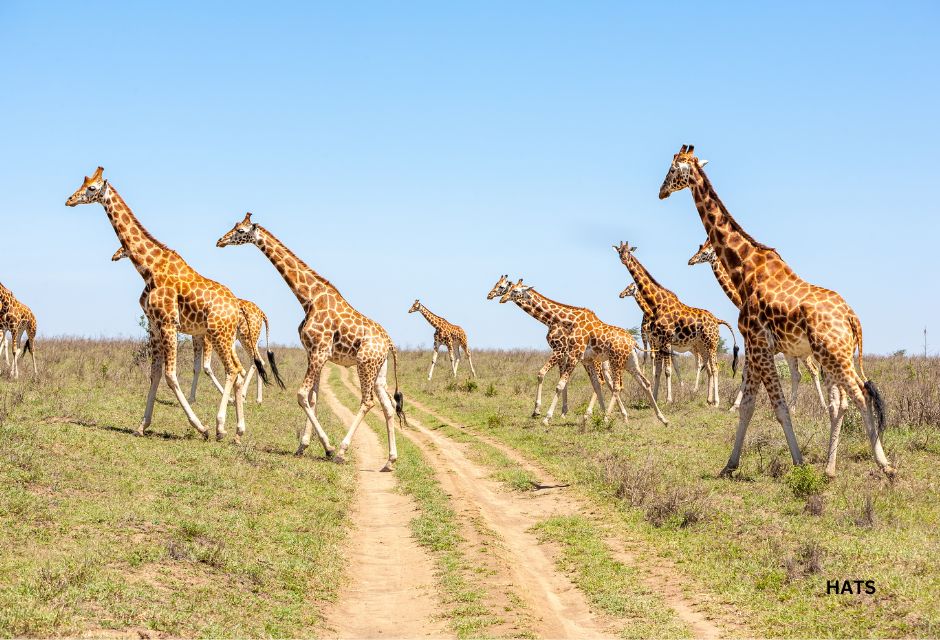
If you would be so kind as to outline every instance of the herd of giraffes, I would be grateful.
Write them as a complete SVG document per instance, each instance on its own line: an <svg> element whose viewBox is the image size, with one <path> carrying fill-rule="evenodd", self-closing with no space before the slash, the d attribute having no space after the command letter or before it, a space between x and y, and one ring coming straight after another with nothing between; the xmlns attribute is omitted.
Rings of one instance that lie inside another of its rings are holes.
<svg viewBox="0 0 940 640"><path fill-rule="evenodd" d="M687 263L709 263L721 288L739 311L738 328L744 339L743 382L731 409L739 412L734 447L721 475L735 472L760 386L766 387L773 410L784 431L794 466L803 463L789 413L798 393L799 361L811 372L820 403L829 410L830 432L826 474L834 477L840 429L850 399L860 411L876 463L888 477L896 473L885 456L880 437L886 419L878 388L864 375L861 322L839 293L802 281L774 249L754 240L728 212L703 170L706 162L695 157L693 146L683 145L672 161L659 193L660 200L688 188L708 237ZM151 360L151 383L142 420L135 433L142 436L151 424L155 399L161 378L167 382L192 427L207 441L211 434L192 410L200 370L204 370L221 394L216 420L216 440L225 438L228 405L233 401L236 415L236 443L245 432L244 404L252 375L257 374L257 401L262 402L262 386L270 381L258 347L262 326L269 335L268 318L256 304L236 297L229 288L198 273L177 253L156 239L142 224L98 167L65 202L67 206L101 203L121 244L111 260L128 259L145 281L139 303L147 319ZM567 383L580 362L588 374L593 390L585 418L598 402L607 420L616 404L625 419L628 413L620 396L626 369L642 388L657 419L668 424L657 402L661 378L665 375L666 403L673 401L671 377L675 353L692 352L699 364L696 372L706 371L707 403L717 408L719 326L732 327L706 310L690 307L657 281L636 257L636 247L623 242L613 248L634 280L619 296L633 297L642 312L641 349L630 331L601 321L591 309L558 303L522 282L502 275L486 297L512 303L546 326L551 355L539 371L533 418L541 415L542 383L548 371L557 366L561 375L542 423L549 424L561 398L561 415L568 414ZM315 432L327 457L342 463L355 432L378 399L388 431L388 459L382 471L391 471L397 458L394 419L406 424L398 376L398 353L386 329L351 306L337 289L247 214L215 243L219 247L252 243L269 259L297 298L305 315L298 332L307 356L307 368L296 397L305 417L295 455L302 456ZM315 415L321 374L327 362L357 369L361 393L359 409L337 449ZM0 347L13 377L18 377L18 360L29 351L35 373L36 316L0 284ZM465 331L415 301L408 313L420 312L435 330L428 380L432 379L440 346L446 346L455 378L463 351L472 376L476 375ZM177 334L191 335L194 347L193 383L188 397L177 380ZM773 360L776 353L782 353L790 365L792 388L788 406ZM652 384L640 368L638 352L653 355L654 377ZM253 360L246 372L235 352L236 339ZM285 387L269 345L266 356L276 383ZM211 370L212 353L217 353L225 370L224 383ZM387 376L390 358L394 367L394 393L389 390ZM733 373L736 369L739 349L734 342ZM6 333L11 335L12 358L8 355ZM607 403L604 399L603 385L612 393Z"/></svg>

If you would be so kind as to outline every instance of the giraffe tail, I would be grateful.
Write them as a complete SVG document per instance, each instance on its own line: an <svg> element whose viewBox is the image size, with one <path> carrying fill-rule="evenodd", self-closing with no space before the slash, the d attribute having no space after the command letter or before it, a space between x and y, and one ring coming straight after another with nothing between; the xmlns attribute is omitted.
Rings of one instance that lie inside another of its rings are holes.
<svg viewBox="0 0 940 640"><path fill-rule="evenodd" d="M263 384L268 385L270 382L262 360L256 355L252 355L253 361L258 373L259 378L262 380ZM246 328L250 326L250 321L246 309L240 304L238 304L239 310L245 323ZM257 354L257 346L252 344L250 352L247 347L243 342L243 346L251 355L252 351ZM243 336L247 338L248 334L247 329Z"/></svg>
<svg viewBox="0 0 940 640"><path fill-rule="evenodd" d="M718 324L726 326L729 330L732 336L733 342L732 373L733 378L736 374L737 367L739 356L739 347L736 342L736 337L734 333L733 329L730 324L722 320L718 320Z"/></svg>
<svg viewBox="0 0 940 640"><path fill-rule="evenodd" d="M862 328L859 318L852 312L849 322L858 350L858 366L859 372L863 380L867 380L867 377L864 372L863 361L863 347Z"/></svg>
<svg viewBox="0 0 940 640"><path fill-rule="evenodd" d="M269 322L267 316L262 311L262 318L265 325L265 341L267 358L271 368L274 377L277 384L281 389L285 389L285 384L277 366L274 353L270 347L270 335Z"/></svg>
<svg viewBox="0 0 940 640"><path fill-rule="evenodd" d="M874 382L868 379L864 372L863 361L863 350L862 329L860 321L857 316L853 313L849 321L858 349L858 365L859 373L863 381L863 387L868 397L868 401L869 407L877 421L878 433L882 434L886 425L886 414L884 402L882 397Z"/></svg>
<svg viewBox="0 0 940 640"><path fill-rule="evenodd" d="M395 391L393 396L395 403L395 410L401 428L408 427L407 417L404 411L404 398L399 388L398 361L397 350L393 344L390 348L393 360L395 380Z"/></svg>

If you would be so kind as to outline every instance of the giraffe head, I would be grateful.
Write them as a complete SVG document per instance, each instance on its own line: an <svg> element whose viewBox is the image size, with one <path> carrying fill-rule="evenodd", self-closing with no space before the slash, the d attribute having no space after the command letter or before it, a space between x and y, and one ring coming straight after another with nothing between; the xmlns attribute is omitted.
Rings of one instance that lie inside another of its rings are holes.
<svg viewBox="0 0 940 640"><path fill-rule="evenodd" d="M523 285L523 280L521 277L516 283L512 284L506 292L502 296L499 301L501 304L511 300L514 301L522 301L530 299L532 298L530 291L533 287L531 286Z"/></svg>
<svg viewBox="0 0 940 640"><path fill-rule="evenodd" d="M706 239L705 243L700 246L698 250L688 261L689 266L704 263L714 263L717 259L715 251L711 244L710 240Z"/></svg>
<svg viewBox="0 0 940 640"><path fill-rule="evenodd" d="M82 184L66 201L66 206L73 207L80 204L88 204L100 201L102 195L106 189L107 185L107 181L103 178L103 168L99 166L95 171L91 177L85 176Z"/></svg>
<svg viewBox="0 0 940 640"><path fill-rule="evenodd" d="M419 299L415 299L414 303L412 305L408 311L408 313L412 313L420 310L421 306Z"/></svg>
<svg viewBox="0 0 940 640"><path fill-rule="evenodd" d="M511 281L508 278L508 274L503 274L487 295L487 299L490 300L498 296L504 295L512 285Z"/></svg>
<svg viewBox="0 0 940 640"><path fill-rule="evenodd" d="M630 246L628 242L622 242L618 245L613 245L613 248L617 251L621 261L625 266L629 266L631 262L635 259L633 253L638 248L635 246Z"/></svg>
<svg viewBox="0 0 940 640"><path fill-rule="evenodd" d="M693 164L700 168L707 164L708 160L700 160L694 156L694 145L682 145L679 152L675 155L659 192L659 199L665 199L674 192L679 191L690 186L692 181L691 177Z"/></svg>
<svg viewBox="0 0 940 640"><path fill-rule="evenodd" d="M257 223L252 223L251 218L252 213L247 212L243 220L235 224L233 228L219 239L216 246L220 248L231 245L238 245L250 243L254 244L257 243L260 237Z"/></svg>
<svg viewBox="0 0 940 640"><path fill-rule="evenodd" d="M637 294L637 287L636 283L631 282L619 295L620 299L627 297L635 297Z"/></svg>
<svg viewBox="0 0 940 640"><path fill-rule="evenodd" d="M127 258L128 256L126 249L122 246L123 247L119 247L117 251L115 251L111 258L112 261L118 261L124 258Z"/></svg>

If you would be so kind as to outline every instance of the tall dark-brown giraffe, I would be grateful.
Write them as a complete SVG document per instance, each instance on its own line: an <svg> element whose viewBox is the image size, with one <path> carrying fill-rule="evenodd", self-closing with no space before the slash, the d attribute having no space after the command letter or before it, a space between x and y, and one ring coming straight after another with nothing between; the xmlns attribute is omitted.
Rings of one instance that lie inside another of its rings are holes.
<svg viewBox="0 0 940 640"><path fill-rule="evenodd" d="M655 353L650 347L649 333L652 322L652 312L650 308L646 303L642 296L638 296L638 290L635 282L631 282L618 296L622 299L628 297L632 297L641 310L642 316L640 331L644 354L644 361L650 352ZM693 389L693 393L697 393L700 381L700 376L701 372L704 367L704 362L701 354L695 351L694 355L696 359L696 377ZM681 387L683 385L675 357L678 354L674 353L671 356L673 368Z"/></svg>
<svg viewBox="0 0 940 640"><path fill-rule="evenodd" d="M541 401L544 378L551 369L558 366L560 373L566 357L564 349L567 344L561 337L565 330L563 324L575 308L562 304L557 314L532 315L538 320L547 326L549 330L546 339L552 353L537 374L537 390L534 410L531 415L534 419L541 415ZM594 387L595 380L600 380L602 376L610 389L613 389L613 384L609 371L609 363L605 362L584 361L584 366ZM515 286L505 273L499 279L487 295L488 300L504 296ZM561 417L566 417L568 413L568 388L566 384L562 392ZM591 415L598 395L594 390L584 415ZM625 407L621 407L622 416L626 417Z"/></svg>
<svg viewBox="0 0 940 640"><path fill-rule="evenodd" d="M521 278L500 299L501 304L511 300L528 313L537 319L548 317L562 317L567 319L559 324L561 375L550 406L543 423L547 425L552 416L558 400L578 362L583 362L590 375L594 392L603 407L603 395L597 372L602 361L609 362L612 385L612 396L604 411L604 420L608 420L614 404L618 403L625 418L627 413L620 397L623 383L623 370L627 369L644 390L657 417L663 424L668 424L656 402L649 382L640 370L636 352L636 341L632 334L625 329L604 323L589 309L568 306L550 299L522 283Z"/></svg>
<svg viewBox="0 0 940 640"><path fill-rule="evenodd" d="M668 403L672 401L671 378L670 368L673 351L682 352L691 351L704 358L707 375L707 402L717 407L719 403L718 370L717 352L719 341L719 325L727 326L731 332L734 343L733 373L736 369L738 349L733 331L728 323L717 318L707 310L691 307L682 303L674 293L657 282L633 254L637 247L630 247L627 242L614 247L623 263L630 272L637 286L637 300L642 299L641 309L648 310L652 320L650 327L650 337L655 353L655 363L654 396L657 396L660 377L665 370Z"/></svg>
<svg viewBox="0 0 940 640"><path fill-rule="evenodd" d="M866 378L863 367L861 322L839 293L810 284L798 276L776 251L752 238L731 215L718 196L703 170L706 162L695 158L693 146L684 145L673 158L659 193L660 200L684 188L690 188L698 213L718 258L730 277L742 301L738 325L745 339L747 373L733 451L722 473L729 474L737 468L747 428L754 412L756 396L761 384L767 389L774 412L784 431L794 465L802 464L802 456L792 427L791 418L774 365L774 355L777 351L798 357L813 355L820 365L829 391L831 432L826 474L834 477L841 424L847 403L844 394L854 402L862 416L875 460L884 473L891 477L895 472L884 453L880 437L885 421L883 401L874 383ZM858 347L858 368L854 365L853 354Z"/></svg>
<svg viewBox="0 0 940 640"><path fill-rule="evenodd" d="M116 234L145 283L146 301L144 306L149 324L152 359L151 384L143 420L135 433L142 436L151 423L155 398L162 371L163 376L182 407L190 423L205 440L210 434L195 414L180 387L177 376L177 332L195 336L205 336L219 354L225 367L226 381L216 419L216 437L220 440L224 437L229 396L234 390L237 425L235 440L239 440L245 429L241 383L243 369L234 352L235 335L241 314L236 298L228 288L197 273L174 251L154 238L143 226L110 183L103 178L103 169L99 166L91 177L85 177L82 184L66 201L66 206L97 203L102 205Z"/></svg>
<svg viewBox="0 0 940 640"><path fill-rule="evenodd" d="M9 332L12 345L12 362L10 366L10 376L15 379L19 377L19 359L26 350L30 353L34 375L38 373L35 356L35 340L37 328L36 318L31 309L16 298L12 292L0 283L0 335L2 335L2 341L0 345L6 357L7 332ZM26 337L21 345L20 341L25 332Z"/></svg>
<svg viewBox="0 0 940 640"><path fill-rule="evenodd" d="M444 345L447 349L450 357L453 376L456 378L460 360L460 349L466 354L472 377L476 377L465 331L460 327L433 313L416 299L407 313L420 312L434 329L432 359L428 375L428 380L432 379L434 369L438 356L439 346Z"/></svg>
<svg viewBox="0 0 940 640"><path fill-rule="evenodd" d="M217 247L252 243L263 252L279 272L302 306L306 316L299 328L300 339L307 353L308 363L306 374L297 395L297 399L307 418L296 453L299 457L309 445L314 428L327 456L339 463L345 462L345 454L358 427L375 403L374 396L378 396L386 421L390 455L382 471L391 471L397 455L393 418L396 412L400 420L404 421L403 398L398 388L397 351L385 329L353 308L330 282L309 267L269 231L251 220L251 213L246 213L245 217L217 241ZM361 401L359 409L338 451L334 450L315 413L322 369L328 361L347 367L356 365L361 389ZM387 387L388 358L391 354L395 367L395 406L393 410Z"/></svg>
<svg viewBox="0 0 940 640"><path fill-rule="evenodd" d="M702 263L707 263L711 265L713 272L722 289L730 300L740 311L742 304L740 296L734 286L729 275L717 258L709 240L706 240L688 262L690 266ZM820 403L825 410L828 406L821 388L818 368L814 362L812 356L808 355L801 359L791 355L784 354L789 370L791 378L791 396L789 405L792 409L797 403L800 378L799 361L801 360L813 379ZM743 382L729 411L738 411L743 396ZM747 375L745 366L742 378Z"/></svg>
<svg viewBox="0 0 940 640"><path fill-rule="evenodd" d="M276 364L275 356L270 347L269 338L269 323L266 314L253 302L239 298L238 303L242 313L236 334L237 339L250 357L252 361L242 385L242 395L246 396L254 373L258 371L256 398L257 404L263 401L263 385L269 384L264 366L259 367L258 363L263 361L257 345L260 340L262 325L265 331L267 357L278 385L283 389L284 385ZM219 392L223 394L224 388L215 375L211 367L212 351L211 343L207 343L204 336L194 336L193 340L194 360L193 379L188 399L191 404L195 402L200 369L205 372ZM126 249L120 246L112 255L111 260L118 261L128 257ZM149 291L145 288L139 300L142 309L146 303Z"/></svg>

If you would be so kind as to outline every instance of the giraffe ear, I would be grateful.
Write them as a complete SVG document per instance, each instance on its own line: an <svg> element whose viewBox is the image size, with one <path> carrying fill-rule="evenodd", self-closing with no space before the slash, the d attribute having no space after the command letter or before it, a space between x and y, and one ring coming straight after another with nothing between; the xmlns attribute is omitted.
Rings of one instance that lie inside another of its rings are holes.
<svg viewBox="0 0 940 640"><path fill-rule="evenodd" d="M699 167L702 168L707 165L709 161L707 160L699 160Z"/></svg>

